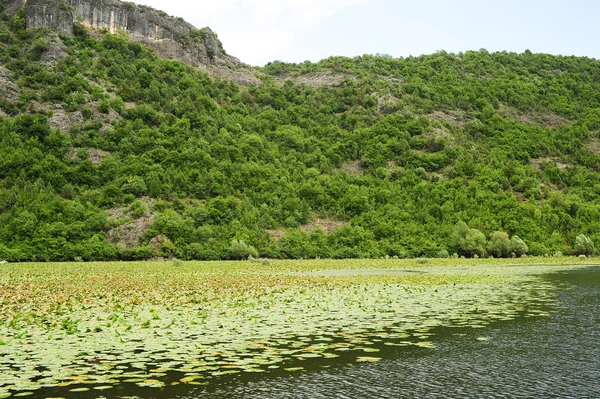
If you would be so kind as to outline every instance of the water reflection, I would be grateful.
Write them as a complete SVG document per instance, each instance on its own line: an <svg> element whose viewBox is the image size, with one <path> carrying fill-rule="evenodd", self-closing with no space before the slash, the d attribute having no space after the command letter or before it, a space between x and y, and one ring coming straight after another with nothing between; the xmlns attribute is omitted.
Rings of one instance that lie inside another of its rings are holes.
<svg viewBox="0 0 600 399"><path fill-rule="evenodd" d="M436 339L437 349L425 350L417 348L399 348L392 357L378 363L329 368L232 383L220 387L198 390L189 394L181 394L180 398L416 398L600 398L600 267L551 276L552 281L563 286L567 284L573 287L560 292L562 309L548 318L524 318L503 323L499 326L476 330L464 329L448 329Z"/></svg>

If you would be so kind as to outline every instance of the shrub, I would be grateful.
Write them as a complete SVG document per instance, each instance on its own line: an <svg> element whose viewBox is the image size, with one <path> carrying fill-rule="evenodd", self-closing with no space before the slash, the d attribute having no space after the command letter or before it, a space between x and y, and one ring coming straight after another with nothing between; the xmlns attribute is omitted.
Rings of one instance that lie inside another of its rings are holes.
<svg viewBox="0 0 600 399"><path fill-rule="evenodd" d="M503 232L496 231L491 235L489 244L488 245L488 252L489 254L499 258L504 258L509 256L511 251L511 241L507 233Z"/></svg>
<svg viewBox="0 0 600 399"><path fill-rule="evenodd" d="M450 256L449 252L447 250L443 249L444 250L440 250L437 255L438 258L449 258Z"/></svg>
<svg viewBox="0 0 600 399"><path fill-rule="evenodd" d="M525 256L528 252L529 248L528 247L522 239L521 239L516 235L511 238L510 243L510 252L515 254L518 257Z"/></svg>
<svg viewBox="0 0 600 399"><path fill-rule="evenodd" d="M484 234L477 229L471 229L462 221L456 224L451 234L450 241L451 246L462 256L472 257L476 255L479 257L485 256L486 238Z"/></svg>
<svg viewBox="0 0 600 399"><path fill-rule="evenodd" d="M125 104L121 97L116 97L110 101L110 105L116 112L120 114L122 113L125 106Z"/></svg>
<svg viewBox="0 0 600 399"><path fill-rule="evenodd" d="M77 22L73 24L73 30L74 36L75 36L81 39L86 39L90 36L87 30L83 24L79 22Z"/></svg>
<svg viewBox="0 0 600 399"><path fill-rule="evenodd" d="M176 267L179 267L184 266L185 263L181 260L177 258L173 258L172 261L172 265Z"/></svg>
<svg viewBox="0 0 600 399"><path fill-rule="evenodd" d="M208 244L193 243L184 247L182 255L186 260L219 260L224 259L227 255L227 247L221 249L221 246L217 246Z"/></svg>
<svg viewBox="0 0 600 399"><path fill-rule="evenodd" d="M135 218L140 218L144 216L146 211L146 208L142 202L138 200L136 200L130 205L129 210L130 214Z"/></svg>
<svg viewBox="0 0 600 399"><path fill-rule="evenodd" d="M129 179L124 185L123 183L122 189L123 193L131 194L135 196L140 196L146 193L148 189L143 178L139 176L135 176Z"/></svg>
<svg viewBox="0 0 600 399"><path fill-rule="evenodd" d="M595 252L595 248L594 244L591 239L586 236L582 234L576 237L575 248L576 253L580 255L584 255L589 256L593 255Z"/></svg>
<svg viewBox="0 0 600 399"><path fill-rule="evenodd" d="M92 109L90 107L86 106L81 110L82 115L85 120L89 120L92 117L93 113Z"/></svg>
<svg viewBox="0 0 600 399"><path fill-rule="evenodd" d="M47 40L39 38L33 41L30 52L30 56L32 60L39 60L42 54L48 50L49 48L49 44Z"/></svg>
<svg viewBox="0 0 600 399"><path fill-rule="evenodd" d="M99 112L104 114L108 114L110 110L110 103L106 101L102 101L98 106L98 110Z"/></svg>
<svg viewBox="0 0 600 399"><path fill-rule="evenodd" d="M256 249L252 246L245 243L244 240L238 240L234 238L231 240L231 244L229 250L230 258L237 260L247 259L251 257L255 258L258 257L258 253Z"/></svg>
<svg viewBox="0 0 600 399"><path fill-rule="evenodd" d="M73 199L75 196L76 195L75 190L72 184L68 183L62 187L61 194L65 199Z"/></svg>

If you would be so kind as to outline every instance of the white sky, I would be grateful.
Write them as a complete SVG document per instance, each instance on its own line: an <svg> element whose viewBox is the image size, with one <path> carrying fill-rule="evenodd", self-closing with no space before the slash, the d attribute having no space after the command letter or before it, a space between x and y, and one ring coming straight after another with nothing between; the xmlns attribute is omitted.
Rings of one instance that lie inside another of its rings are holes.
<svg viewBox="0 0 600 399"><path fill-rule="evenodd" d="M288 62L317 61L332 55L355 56L365 54L386 53L396 57L426 54L441 50L456 52L485 48L491 51L505 50L519 52L529 49L534 52L571 55L584 55L600 59L600 24L595 21L600 13L600 1L590 0L379 0L197 0L193 2L182 0L136 0L141 4L146 4L175 16L180 16L199 28L209 26L218 34L228 52L248 64L263 65L269 61L280 60Z"/></svg>

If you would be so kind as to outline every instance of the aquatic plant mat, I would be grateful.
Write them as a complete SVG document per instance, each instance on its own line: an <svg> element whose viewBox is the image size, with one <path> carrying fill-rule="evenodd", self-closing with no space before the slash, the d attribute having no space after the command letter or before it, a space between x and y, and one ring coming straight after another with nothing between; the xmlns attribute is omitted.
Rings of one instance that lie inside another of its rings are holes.
<svg viewBox="0 0 600 399"><path fill-rule="evenodd" d="M416 261L400 260L242 262L18 264L0 265L0 397L88 397L137 395L144 397L161 389L163 396L189 385L217 384L233 377L273 371L297 372L307 367L327 366L332 364L379 361L386 347L435 348L435 329L455 328L459 331L484 327L494 322L522 317L546 316L552 311L556 288L542 276L553 271L586 267L590 260L564 259L528 259L515 262L487 260L440 260L424 265Z"/></svg>

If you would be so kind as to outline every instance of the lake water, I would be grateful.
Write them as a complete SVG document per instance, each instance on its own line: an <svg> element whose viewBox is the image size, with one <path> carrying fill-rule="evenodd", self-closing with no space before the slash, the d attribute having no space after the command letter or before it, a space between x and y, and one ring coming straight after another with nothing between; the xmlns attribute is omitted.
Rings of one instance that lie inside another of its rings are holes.
<svg viewBox="0 0 600 399"><path fill-rule="evenodd" d="M207 386L181 384L160 389L141 388L131 384L115 385L113 389L105 391L74 393L59 387L36 392L32 398L63 397L89 399L102 397L109 398L205 399L300 398L495 398L600 398L600 266L550 275L546 278L556 285L559 306L551 305L549 317L522 317L509 321L496 322L484 328L439 328L431 338L436 348L398 347L374 343L380 351L375 354L383 360L375 363L356 363L356 353L343 352L335 359L306 359L301 362L304 370L292 372L271 369L261 373L242 373L215 379ZM164 378L175 383L183 376L174 373ZM539 308L540 304L530 303L530 306Z"/></svg>
<svg viewBox="0 0 600 399"><path fill-rule="evenodd" d="M178 393L173 397L184 398L430 398L600 398L600 267L586 270L558 274L548 277L561 288L559 298L560 308L546 318L525 318L501 323L482 329L447 329L440 332L434 340L437 347L433 349L409 348L388 349L384 360L377 363L335 366L288 374L272 374L254 378L234 379L220 386L203 388Z"/></svg>

